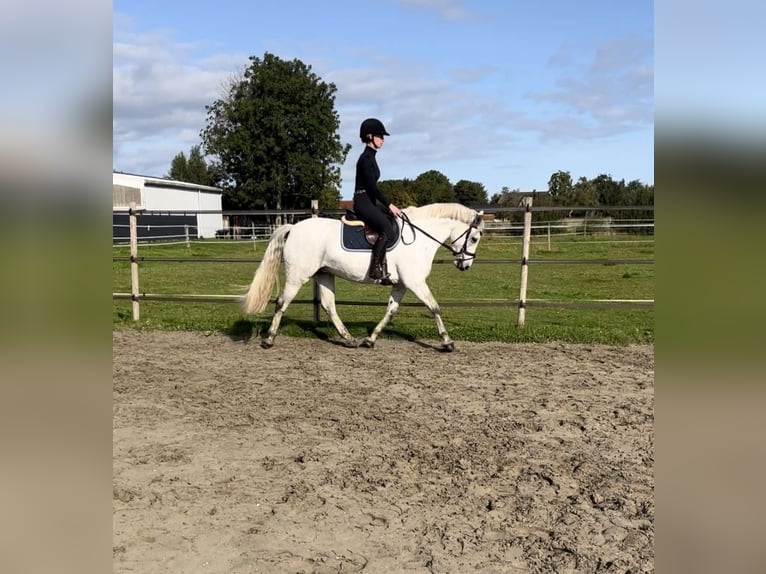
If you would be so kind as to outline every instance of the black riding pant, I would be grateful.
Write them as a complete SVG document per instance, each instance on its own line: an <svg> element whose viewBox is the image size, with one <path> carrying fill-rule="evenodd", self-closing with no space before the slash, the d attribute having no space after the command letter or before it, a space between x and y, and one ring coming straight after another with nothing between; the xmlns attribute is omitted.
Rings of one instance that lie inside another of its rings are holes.
<svg viewBox="0 0 766 574"><path fill-rule="evenodd" d="M389 242L395 238L397 231L390 219L387 213L387 209L379 203L372 200L367 193L357 193L354 197L353 209L356 215L382 236L384 235Z"/></svg>

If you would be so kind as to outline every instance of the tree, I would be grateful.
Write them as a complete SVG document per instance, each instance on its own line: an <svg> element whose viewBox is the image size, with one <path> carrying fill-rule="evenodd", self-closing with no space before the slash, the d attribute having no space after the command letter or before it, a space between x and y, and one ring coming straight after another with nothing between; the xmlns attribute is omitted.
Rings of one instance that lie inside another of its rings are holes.
<svg viewBox="0 0 766 574"><path fill-rule="evenodd" d="M454 192L457 202L467 206L474 205L484 205L488 203L487 194L486 190L483 184L466 180L459 180L454 187Z"/></svg>
<svg viewBox="0 0 766 574"><path fill-rule="evenodd" d="M598 195L597 191L590 180L583 176L582 175L574 185L571 199L568 203L572 206L580 207L593 206L598 205ZM576 214L581 214L586 216L595 214L593 211L583 213L579 209Z"/></svg>
<svg viewBox="0 0 766 574"><path fill-rule="evenodd" d="M430 170L419 175L415 180L413 184L413 190L416 202L416 205L420 206L433 203L450 202L456 201L454 189L448 178L443 174L436 170Z"/></svg>
<svg viewBox="0 0 766 574"><path fill-rule="evenodd" d="M179 181L185 181L188 173L188 163L184 152L179 152L173 159L171 162L171 166L169 171L166 175L167 178Z"/></svg>
<svg viewBox="0 0 766 574"><path fill-rule="evenodd" d="M616 182L610 175L605 174L601 174L591 181L591 187L592 187L599 205L612 206L620 204L625 185L624 180L620 182Z"/></svg>
<svg viewBox="0 0 766 574"><path fill-rule="evenodd" d="M208 182L207 185L214 183L211 180L213 176L200 150L200 145L196 145L191 148L187 163L187 166L189 181L199 183Z"/></svg>
<svg viewBox="0 0 766 574"><path fill-rule="evenodd" d="M632 180L625 185L621 200L620 205L643 206L654 206L654 186L645 185L639 180ZM615 219L652 219L654 215L652 211L642 211L633 210L629 211L620 211L612 213ZM647 228L639 228L634 231L640 233L646 233L651 231Z"/></svg>
<svg viewBox="0 0 766 574"><path fill-rule="evenodd" d="M548 189L551 196L554 200L557 200L561 203L566 203L571 199L573 191L573 186L571 174L567 171L558 171L551 175L548 184Z"/></svg>
<svg viewBox="0 0 766 574"><path fill-rule="evenodd" d="M378 182L378 187L389 200L397 206L403 209L404 208L411 205L416 205L416 200L414 192L413 181L405 178L397 180L386 180Z"/></svg>
<svg viewBox="0 0 766 574"><path fill-rule="evenodd" d="M654 206L654 185L646 185L637 180L633 180L627 185L626 189L628 193L628 203L633 205L642 206Z"/></svg>
<svg viewBox="0 0 766 574"><path fill-rule="evenodd" d="M531 195L534 207L556 207L556 201L549 191L541 191L533 190ZM559 219L564 211L549 211L533 211L532 218L533 223L537 223L553 221Z"/></svg>
<svg viewBox="0 0 766 574"><path fill-rule="evenodd" d="M206 107L207 123L201 134L205 151L218 157L222 178L228 182L223 199L227 208L309 208L311 199L317 198L322 208L336 208L340 197L340 168L352 146L342 144L338 133L340 121L334 107L336 87L333 83L325 83L300 60L285 61L267 52L263 58L250 57L250 65L241 76L229 80L227 95Z"/></svg>
<svg viewBox="0 0 766 574"><path fill-rule="evenodd" d="M521 199L523 195L519 188L512 189L507 186L503 186L499 195L495 194L496 199L495 203L502 207L518 207Z"/></svg>
<svg viewBox="0 0 766 574"><path fill-rule="evenodd" d="M201 152L199 144L191 147L188 159L183 152L179 152L172 160L170 170L166 176L171 179L208 186L217 186L219 182L218 172L215 165L208 165Z"/></svg>

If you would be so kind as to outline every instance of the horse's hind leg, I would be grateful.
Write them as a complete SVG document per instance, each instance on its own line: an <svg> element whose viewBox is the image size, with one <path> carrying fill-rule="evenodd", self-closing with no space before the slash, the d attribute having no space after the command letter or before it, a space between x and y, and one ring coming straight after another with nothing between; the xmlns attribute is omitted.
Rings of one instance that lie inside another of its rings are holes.
<svg viewBox="0 0 766 574"><path fill-rule="evenodd" d="M408 286L411 291L423 302L432 314L436 323L437 329L442 342L442 349L449 352L454 351L455 346L448 334L441 316L440 308L433 296L427 284L424 281L423 283Z"/></svg>
<svg viewBox="0 0 766 574"><path fill-rule="evenodd" d="M335 278L332 274L326 273L320 273L314 276L318 286L320 302L340 336L343 338L347 346L356 346L356 342L347 329L338 315L335 304Z"/></svg>
<svg viewBox="0 0 766 574"><path fill-rule="evenodd" d="M296 280L290 278L288 273L285 287L277 299L274 313L271 325L268 331L266 338L262 340L261 345L264 348L272 348L283 314L297 294L300 288L308 279Z"/></svg>
<svg viewBox="0 0 766 574"><path fill-rule="evenodd" d="M375 342L382 331L390 321L398 309L401 301L406 291L406 287L401 283L397 283L392 289L385 315L382 319L376 326L371 334L362 341L361 345L365 347L374 347Z"/></svg>

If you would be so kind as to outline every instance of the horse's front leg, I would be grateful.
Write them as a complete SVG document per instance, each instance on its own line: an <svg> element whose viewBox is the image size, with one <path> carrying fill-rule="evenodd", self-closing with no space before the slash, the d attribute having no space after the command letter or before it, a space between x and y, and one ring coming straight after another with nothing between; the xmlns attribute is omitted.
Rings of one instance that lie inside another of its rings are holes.
<svg viewBox="0 0 766 574"><path fill-rule="evenodd" d="M423 302L432 314L435 320L437 329L442 342L442 350L450 352L454 351L455 346L448 334L441 316L440 308L433 296L427 284L424 282L422 283L408 286L411 291Z"/></svg>
<svg viewBox="0 0 766 574"><path fill-rule="evenodd" d="M362 340L361 346L373 348L376 340L382 331L390 321L398 309L401 301L406 291L406 287L401 283L397 283L392 289L385 315L382 319L376 326L370 335Z"/></svg>

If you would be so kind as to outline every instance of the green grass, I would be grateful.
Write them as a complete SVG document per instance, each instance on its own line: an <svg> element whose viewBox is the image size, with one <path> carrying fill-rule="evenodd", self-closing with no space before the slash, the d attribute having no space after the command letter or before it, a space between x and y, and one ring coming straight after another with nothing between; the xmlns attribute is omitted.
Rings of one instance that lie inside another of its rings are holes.
<svg viewBox="0 0 766 574"><path fill-rule="evenodd" d="M518 309L513 302L519 295L521 239L488 236L481 243L477 261L469 272L460 273L450 264L435 264L428 283L441 306L446 328L454 340L520 342L560 341L565 342L622 344L649 343L654 341L653 309L568 309L528 306L524 328L517 327ZM534 238L531 246L527 300L582 301L592 299L654 299L654 269L653 265L619 264L540 264L535 262L547 260L633 259L654 260L654 245L650 236L621 236L553 237L549 251L546 237ZM140 292L161 294L235 295L243 293L252 278L257 263L212 262L213 258L261 258L266 244L201 241L188 246L140 246L139 255L157 257L194 257L206 262L142 262L139 267ZM245 316L234 302L195 303L141 301L141 320L133 322L130 301L114 300L113 307L114 328L214 331L245 337L258 335L269 327L273 306L258 316ZM408 339L438 339L434 322L428 310L409 291L402 306L382 336ZM280 335L334 338L337 334L322 310L319 324L314 325L312 305L292 304L283 318ZM354 337L366 336L383 315L385 306L338 305L339 313ZM339 301L364 301L386 303L389 288L351 283L338 279L336 293ZM130 263L113 261L113 292L130 292ZM505 307L450 307L450 303L506 302ZM312 299L310 282L299 292L297 300ZM128 248L113 248L114 255L128 255ZM449 253L440 249L435 259L449 259ZM487 263L493 260L514 260L512 264Z"/></svg>

